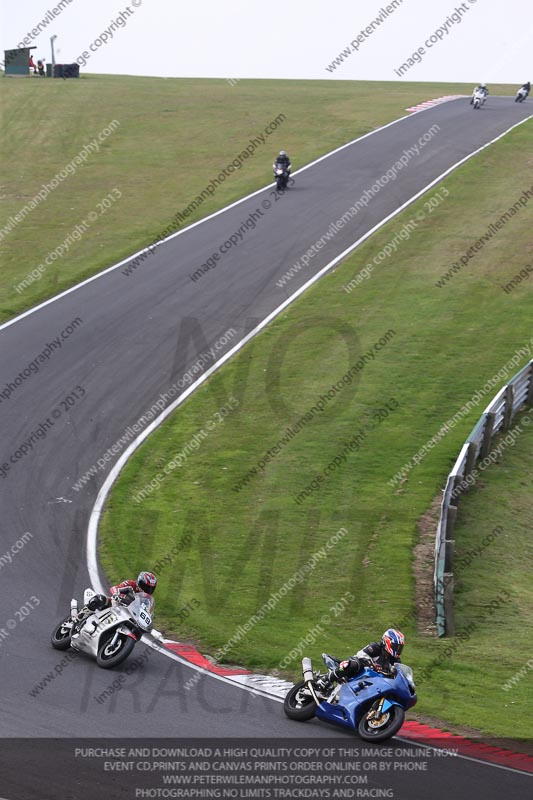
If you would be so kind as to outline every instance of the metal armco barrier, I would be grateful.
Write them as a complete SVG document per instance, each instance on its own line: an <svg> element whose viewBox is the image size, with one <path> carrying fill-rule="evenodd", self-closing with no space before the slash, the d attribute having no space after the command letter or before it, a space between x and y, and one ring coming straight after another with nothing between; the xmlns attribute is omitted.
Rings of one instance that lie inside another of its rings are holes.
<svg viewBox="0 0 533 800"><path fill-rule="evenodd" d="M453 599L454 585L453 558L455 543L453 534L458 502L462 493L473 484L472 475L477 462L493 461L490 457L494 435L499 432L507 432L511 427L515 414L524 407L533 406L533 359L501 389L488 406L465 442L453 467L448 476L444 490L435 544L434 586L437 630L439 636L453 635L455 628L454 622Z"/></svg>

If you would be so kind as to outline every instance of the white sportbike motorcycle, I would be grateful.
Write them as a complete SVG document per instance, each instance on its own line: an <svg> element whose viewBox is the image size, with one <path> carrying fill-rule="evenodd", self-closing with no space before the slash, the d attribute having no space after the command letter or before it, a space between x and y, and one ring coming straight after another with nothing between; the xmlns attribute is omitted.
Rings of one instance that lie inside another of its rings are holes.
<svg viewBox="0 0 533 800"><path fill-rule="evenodd" d="M473 100L473 104L474 110L479 110L485 102L486 98L486 93L481 90L477 90L474 95Z"/></svg>
<svg viewBox="0 0 533 800"><path fill-rule="evenodd" d="M71 600L71 614L57 625L51 636L51 646L58 650L66 650L70 647L77 651L86 653L96 659L99 666L108 669L122 663L131 653L135 645L144 634L150 634L160 641L163 636L153 628L154 601L152 596L143 592L123 596L117 595L112 598L112 605L108 608L92 612L85 608L95 593L90 587L84 594L84 608L79 611L76 599Z"/></svg>

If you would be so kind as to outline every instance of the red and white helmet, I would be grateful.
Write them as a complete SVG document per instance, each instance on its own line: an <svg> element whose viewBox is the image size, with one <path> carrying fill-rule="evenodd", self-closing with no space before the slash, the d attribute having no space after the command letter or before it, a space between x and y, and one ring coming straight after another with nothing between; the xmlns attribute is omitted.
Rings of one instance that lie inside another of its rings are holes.
<svg viewBox="0 0 533 800"><path fill-rule="evenodd" d="M389 629L382 635L382 642L388 654L395 657L399 657L403 649L405 642L404 635L399 631L395 629Z"/></svg>
<svg viewBox="0 0 533 800"><path fill-rule="evenodd" d="M154 593L157 583L157 578L152 572L143 571L138 574L137 580L137 585L140 590L150 595Z"/></svg>

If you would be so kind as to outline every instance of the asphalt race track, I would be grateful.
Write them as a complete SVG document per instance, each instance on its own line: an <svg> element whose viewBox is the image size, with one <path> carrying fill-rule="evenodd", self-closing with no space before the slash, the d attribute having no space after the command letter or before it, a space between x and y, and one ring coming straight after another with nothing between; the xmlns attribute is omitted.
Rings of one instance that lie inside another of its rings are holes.
<svg viewBox="0 0 533 800"><path fill-rule="evenodd" d="M0 556L28 531L31 535L9 564L1 563L0 659L2 690L0 713L0 797L15 800L94 797L95 780L107 798L136 797L124 774L90 770L90 762L72 759L72 739L93 738L100 746L112 737L155 738L240 737L250 743L259 736L275 739L277 743L303 736L319 744L361 745L359 741L316 721L301 726L284 718L280 703L207 676L188 691L183 688L192 670L140 645L133 656L149 653L144 668L126 680L123 689L104 703L95 700L123 670L104 671L82 656L74 659L34 697L30 693L62 659L49 645L50 630L68 611L71 596L80 596L89 582L85 550L88 521L98 492L118 454L78 492L71 488L151 405L196 362L199 354L218 342L217 359L337 256L454 165L528 116L529 106L493 96L480 113L474 113L467 99L455 100L408 117L346 147L296 174L294 187L278 199L271 187L167 241L127 276L123 265L0 328L0 392L44 350L50 356L0 403L1 436L0 485L3 518ZM392 786L395 798L531 798L532 781L522 773L459 758L440 758L425 772L372 773L370 786ZM281 289L275 283L395 162L435 125L439 126L409 163ZM255 211L258 224L210 270L194 282L190 277ZM36 737L44 740L23 742L17 737ZM30 447L23 445L38 431Z"/></svg>

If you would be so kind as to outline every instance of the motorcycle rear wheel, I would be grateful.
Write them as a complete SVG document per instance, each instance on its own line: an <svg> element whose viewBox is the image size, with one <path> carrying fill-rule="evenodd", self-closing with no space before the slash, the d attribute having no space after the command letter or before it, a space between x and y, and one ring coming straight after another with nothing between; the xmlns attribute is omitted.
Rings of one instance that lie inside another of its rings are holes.
<svg viewBox="0 0 533 800"><path fill-rule="evenodd" d="M397 705L394 705L380 717L379 721L369 720L368 715L372 709L369 710L361 719L358 725L358 732L361 738L367 741L378 742L384 741L395 735L399 730L404 722L405 714L404 709Z"/></svg>
<svg viewBox="0 0 533 800"><path fill-rule="evenodd" d="M72 619L68 616L55 627L51 636L51 644L54 649L59 650L67 650L71 643L72 629L71 627L67 628L62 631L63 626Z"/></svg>
<svg viewBox="0 0 533 800"><path fill-rule="evenodd" d="M307 721L315 716L317 706L314 700L308 691L304 692L307 686L306 681L302 681L291 688L285 698L284 703L284 713L291 719L299 721Z"/></svg>
<svg viewBox="0 0 533 800"><path fill-rule="evenodd" d="M111 632L103 641L98 648L97 659L97 664L104 669L109 669L123 662L131 653L135 645L135 640L129 636L122 634L113 649L110 648L111 642L114 636L114 632Z"/></svg>

